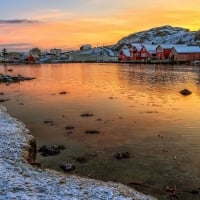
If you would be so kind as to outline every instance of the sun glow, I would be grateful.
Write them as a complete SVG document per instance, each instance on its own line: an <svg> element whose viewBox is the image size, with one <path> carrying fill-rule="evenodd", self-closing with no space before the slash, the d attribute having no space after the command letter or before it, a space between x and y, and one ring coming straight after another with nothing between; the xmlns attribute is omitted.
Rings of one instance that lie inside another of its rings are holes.
<svg viewBox="0 0 200 200"><path fill-rule="evenodd" d="M200 16L198 0L195 0L196 4L192 4L187 0L181 1L181 5L170 0L167 3L154 0L151 5L146 1L139 3L127 0L127 5L123 5L121 1L117 0L115 6L109 10L105 5L108 5L103 1L93 1L87 2L88 8L84 7L85 10L82 10L73 4L74 8L70 10L58 8L47 8L43 10L40 9L28 12L26 9L18 15L24 20L28 14L33 21L29 20L15 21L5 22L0 19L0 44L8 44L23 43L30 44L30 46L37 46L41 48L78 48L85 43L91 43L93 46L114 44L123 37L136 32L159 26L169 25L187 28L194 31L200 29ZM64 3L62 0L58 0Z"/></svg>

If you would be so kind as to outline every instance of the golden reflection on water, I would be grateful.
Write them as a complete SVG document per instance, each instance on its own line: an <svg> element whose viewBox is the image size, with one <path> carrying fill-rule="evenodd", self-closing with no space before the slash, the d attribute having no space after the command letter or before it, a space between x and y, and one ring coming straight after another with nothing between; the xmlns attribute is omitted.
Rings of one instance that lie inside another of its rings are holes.
<svg viewBox="0 0 200 200"><path fill-rule="evenodd" d="M37 140L38 146L46 144L63 143L68 147L61 155L49 159L38 156L38 161L43 163L44 167L50 167L59 170L58 164L63 161L74 162L73 157L89 152L97 152L97 158L91 159L86 166L80 166L76 162L78 174L106 180L114 180L127 183L139 178L146 183L150 183L157 187L162 187L168 184L176 184L182 187L186 183L192 186L199 184L200 148L200 125L199 121L200 115L200 69L187 66L126 65L116 64L51 64L47 65L0 66L0 73L20 74L26 76L36 77L36 80L8 85L0 84L0 92L5 92L5 97L12 99L4 103L11 114L25 122ZM112 153L118 151L129 151L133 156L129 159L120 163L113 158ZM185 88L190 89L193 93L189 96L183 96L178 92ZM99 130L100 135L88 135L83 132L88 129ZM65 125L73 125L76 129L71 133L66 133ZM83 118L79 115L85 112L92 113L95 117ZM54 120L54 126L49 126L43 123L44 120ZM63 91L67 91L67 95L59 95ZM14 72L8 72L9 68L13 68ZM173 160L175 155L178 160Z"/></svg>

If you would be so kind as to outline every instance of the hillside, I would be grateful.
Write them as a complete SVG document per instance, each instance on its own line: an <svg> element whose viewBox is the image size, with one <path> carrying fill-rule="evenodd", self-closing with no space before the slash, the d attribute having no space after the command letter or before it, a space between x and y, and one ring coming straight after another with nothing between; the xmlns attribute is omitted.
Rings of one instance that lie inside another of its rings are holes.
<svg viewBox="0 0 200 200"><path fill-rule="evenodd" d="M183 28L179 27L165 26L161 26L144 31L132 34L123 38L117 42L117 44L113 46L115 50L119 50L124 44L131 43L136 43L155 44L179 44L196 45L200 44L200 30L198 31L191 31L188 29Z"/></svg>

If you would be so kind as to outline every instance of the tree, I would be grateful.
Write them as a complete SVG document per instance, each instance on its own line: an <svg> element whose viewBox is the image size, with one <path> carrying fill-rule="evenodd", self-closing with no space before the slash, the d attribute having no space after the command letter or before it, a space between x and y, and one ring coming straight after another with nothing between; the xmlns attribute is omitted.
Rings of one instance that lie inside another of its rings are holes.
<svg viewBox="0 0 200 200"><path fill-rule="evenodd" d="M39 57L41 54L41 50L38 48L32 48L29 52L29 54L35 57Z"/></svg>
<svg viewBox="0 0 200 200"><path fill-rule="evenodd" d="M4 59L8 53L7 52L6 48L3 48L2 51L2 55Z"/></svg>

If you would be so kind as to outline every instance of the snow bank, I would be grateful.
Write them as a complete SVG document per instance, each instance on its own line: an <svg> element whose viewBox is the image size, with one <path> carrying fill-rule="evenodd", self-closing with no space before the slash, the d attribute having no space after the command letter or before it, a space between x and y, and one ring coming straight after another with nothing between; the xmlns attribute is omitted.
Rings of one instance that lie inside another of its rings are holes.
<svg viewBox="0 0 200 200"><path fill-rule="evenodd" d="M28 162L31 162L35 155L34 148L35 140L23 123L9 116L5 108L0 105L0 200L20 199L27 200L44 199L53 200L65 199L74 200L84 200L89 199L94 200L98 199L105 200L132 200L130 199L139 200L152 200L156 198L144 195L128 187L121 184L108 182L104 182L91 179L68 175L51 170L44 170L32 167Z"/></svg>

